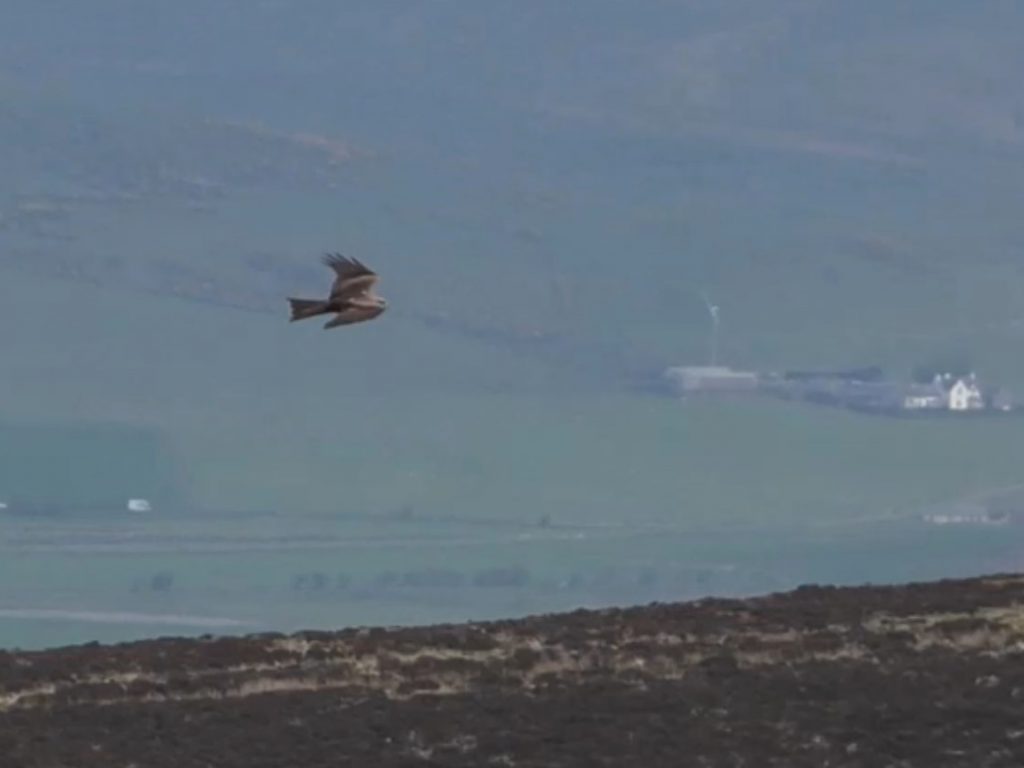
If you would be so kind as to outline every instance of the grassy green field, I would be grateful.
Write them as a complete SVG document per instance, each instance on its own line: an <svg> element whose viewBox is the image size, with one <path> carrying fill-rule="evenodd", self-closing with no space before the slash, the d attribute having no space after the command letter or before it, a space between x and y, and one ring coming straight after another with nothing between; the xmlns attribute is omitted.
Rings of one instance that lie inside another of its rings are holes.
<svg viewBox="0 0 1024 768"><path fill-rule="evenodd" d="M1019 450L1024 443L1024 419L905 421L758 400L680 401L624 393L563 390L572 380L534 360L442 336L401 317L333 337L315 326L288 325L281 317L208 307L171 299L58 283L44 287L60 304L74 301L81 323L67 324L61 315L37 315L31 332L8 325L0 334L11 357L12 375L0 383L0 395L18 421L56 424L78 420L138 424L157 431L181 466L175 468L197 508L380 514L409 506L419 513L534 520L543 515L575 522L659 521L684 527L741 524L757 521L823 523L895 512L1020 482ZM0 295L12 316L28 312L43 281L17 274L0 287ZM39 333L61 341L51 346L34 342ZM562 386L549 389L550 376L563 376Z"/></svg>
<svg viewBox="0 0 1024 768"><path fill-rule="evenodd" d="M155 431L116 423L88 424L18 423L0 421L0 487L4 502L15 509L26 505L44 514L55 511L83 510L102 511L124 507L130 498L144 498L160 506L180 507L189 503L179 484L177 460Z"/></svg>

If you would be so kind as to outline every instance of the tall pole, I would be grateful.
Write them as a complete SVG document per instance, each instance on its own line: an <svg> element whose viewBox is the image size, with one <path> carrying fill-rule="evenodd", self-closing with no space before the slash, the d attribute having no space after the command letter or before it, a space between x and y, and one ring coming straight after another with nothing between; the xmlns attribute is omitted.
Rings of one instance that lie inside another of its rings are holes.
<svg viewBox="0 0 1024 768"><path fill-rule="evenodd" d="M718 354L719 307L717 304L713 304L706 294L702 292L701 296L708 310L712 323L710 341L711 365L713 367L717 366Z"/></svg>
<svg viewBox="0 0 1024 768"><path fill-rule="evenodd" d="M713 367L717 366L718 356L718 340L719 318L719 309L717 305L711 305L710 310L712 319L711 340L711 364Z"/></svg>

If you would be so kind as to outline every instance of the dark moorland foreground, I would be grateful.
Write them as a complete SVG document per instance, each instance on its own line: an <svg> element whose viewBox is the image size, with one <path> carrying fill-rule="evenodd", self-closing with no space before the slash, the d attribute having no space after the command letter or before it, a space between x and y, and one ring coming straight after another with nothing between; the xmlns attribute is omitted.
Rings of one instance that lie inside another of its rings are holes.
<svg viewBox="0 0 1024 768"><path fill-rule="evenodd" d="M163 639L112 646L95 645L0 655L0 752L6 766L396 766L627 766L1007 766L1024 764L1024 576L1010 575L892 587L811 588L749 600L717 600L554 615L490 623L187 640Z"/></svg>

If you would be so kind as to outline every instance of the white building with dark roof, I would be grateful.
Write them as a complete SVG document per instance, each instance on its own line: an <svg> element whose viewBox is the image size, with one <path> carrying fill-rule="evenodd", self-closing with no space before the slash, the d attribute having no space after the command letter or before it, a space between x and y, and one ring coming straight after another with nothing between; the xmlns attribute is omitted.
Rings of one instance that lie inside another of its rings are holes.
<svg viewBox="0 0 1024 768"><path fill-rule="evenodd" d="M976 385L972 383L968 383L964 380L960 379L951 387L948 393L949 406L950 410L958 411L973 410L980 410L985 406L980 391Z"/></svg>
<svg viewBox="0 0 1024 768"><path fill-rule="evenodd" d="M949 374L935 376L935 384L944 391L946 399L946 406L949 410L959 412L985 409L985 401L974 372L965 377L954 377Z"/></svg>

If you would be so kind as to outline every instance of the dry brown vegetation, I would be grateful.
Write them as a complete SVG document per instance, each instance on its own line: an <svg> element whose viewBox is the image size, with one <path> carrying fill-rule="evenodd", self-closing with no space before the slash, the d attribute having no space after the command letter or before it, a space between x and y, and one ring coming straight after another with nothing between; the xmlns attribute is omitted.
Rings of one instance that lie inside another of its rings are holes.
<svg viewBox="0 0 1024 768"><path fill-rule="evenodd" d="M1003 576L897 587L847 589L812 587L752 600L721 600L564 614L478 624L182 640L163 639L113 646L88 645L41 652L0 654L0 752L14 765L138 766L373 765L686 765L976 766L1019 765L1024 758L1024 656L1024 577Z"/></svg>

